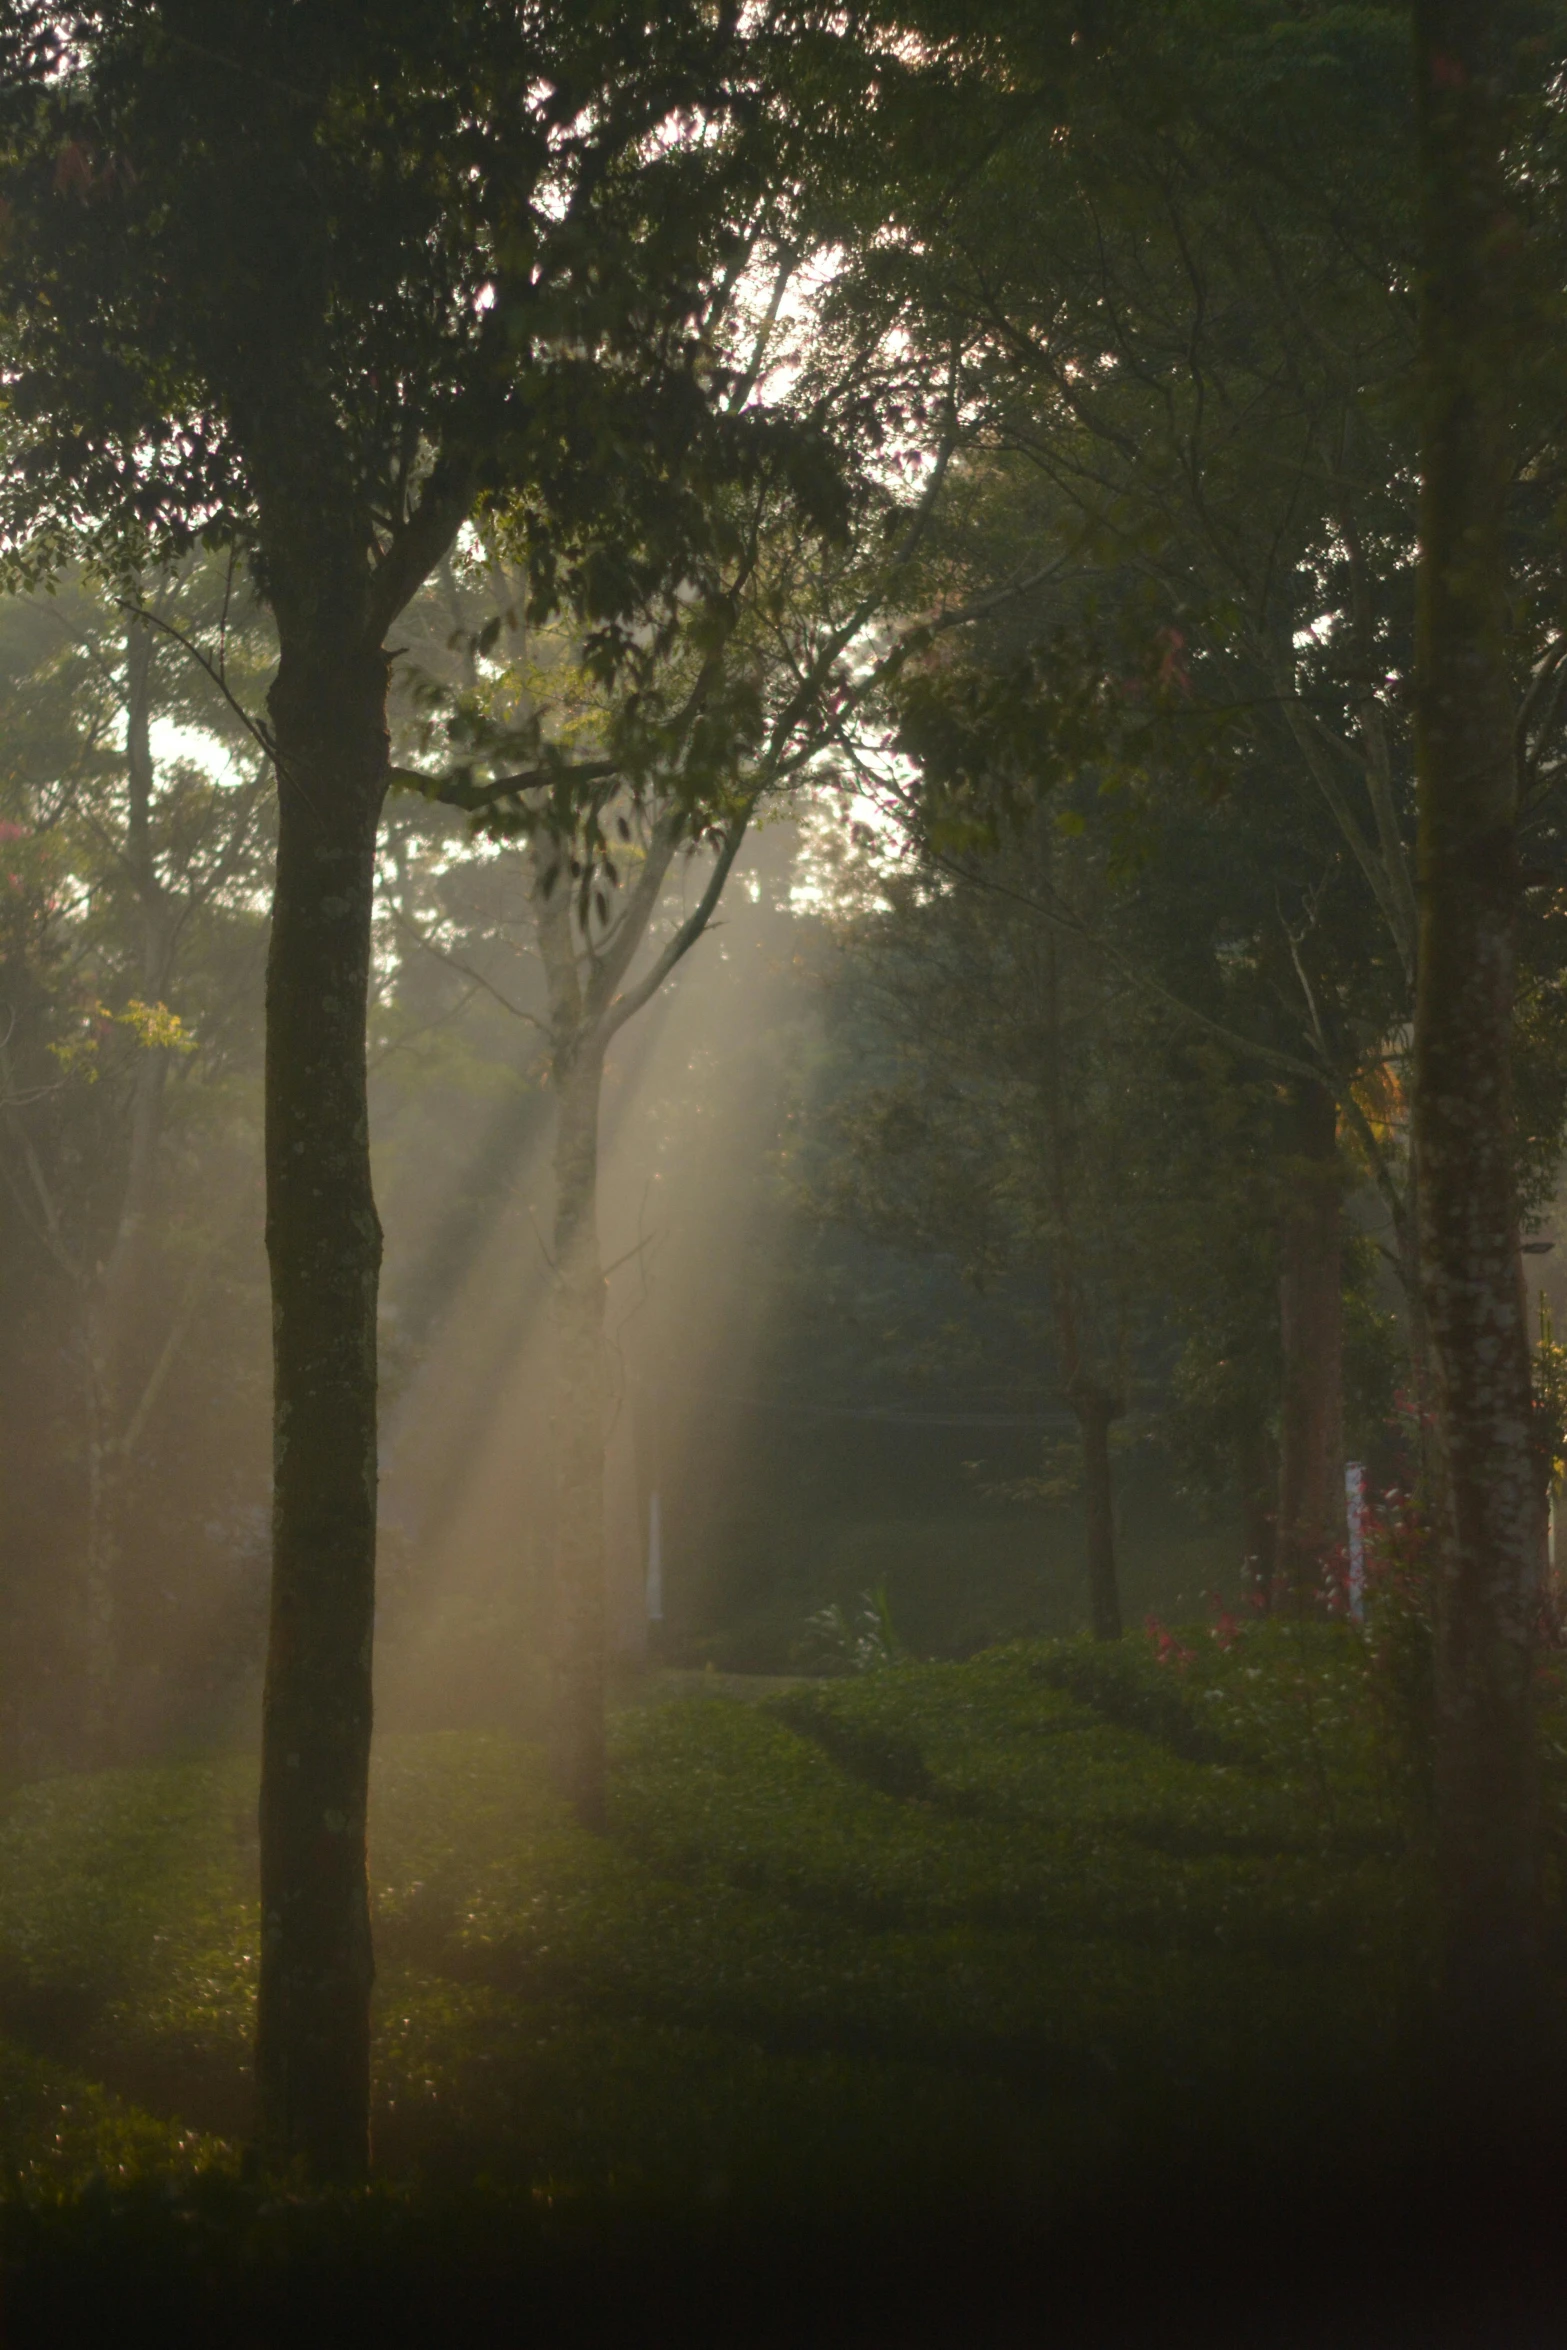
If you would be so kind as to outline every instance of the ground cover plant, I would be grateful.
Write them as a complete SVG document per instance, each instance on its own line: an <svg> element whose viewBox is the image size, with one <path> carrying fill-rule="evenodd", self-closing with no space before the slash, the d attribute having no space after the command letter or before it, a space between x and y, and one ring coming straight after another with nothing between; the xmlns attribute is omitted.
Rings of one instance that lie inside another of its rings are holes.
<svg viewBox="0 0 1567 2350"><path fill-rule="evenodd" d="M790 2228L869 2228L936 2210L1040 2229L1116 2200L1128 2176L1337 2143L1346 2129L1391 2145L1420 2058L1431 1967L1431 1913L1421 1836L1368 1674L1368 1643L1346 1623L1228 1623L1099 1646L1079 1641L1017 1643L961 1663L910 1663L773 1690L757 1704L701 1695L624 1710L616 1721L607 1834L584 1833L550 1792L540 1754L496 1733L389 1738L377 1753L372 1844L377 1926L376 2190L335 2203L247 2200L243 2163L257 1935L253 1756L233 1753L17 1787L0 1826L0 1982L6 2038L3 2137L12 2264L25 2281L81 2229L192 2226L211 2260L298 2256L287 2224L343 2241L371 2227L385 2284L387 2212L409 2229L460 2191L464 2228L502 2241L591 2222L600 2249L626 2227L784 2242ZM185 2272L164 2247L149 2264L165 2282Z"/></svg>

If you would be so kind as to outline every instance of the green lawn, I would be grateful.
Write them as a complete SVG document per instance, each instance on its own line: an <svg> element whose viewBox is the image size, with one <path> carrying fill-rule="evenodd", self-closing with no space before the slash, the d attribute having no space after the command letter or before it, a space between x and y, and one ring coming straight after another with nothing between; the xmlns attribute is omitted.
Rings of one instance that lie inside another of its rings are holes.
<svg viewBox="0 0 1567 2350"><path fill-rule="evenodd" d="M1424 2236L1473 2236L1469 2160L1423 2175L1432 1915L1412 1787L1347 1626L1254 1626L1226 1651L1200 1630L1165 1664L1149 1642L1040 1641L832 1681L752 1684L713 1673L652 1679L615 1718L610 1832L588 1837L551 1800L535 1750L493 1732L384 1739L376 1756L372 1852L378 1947L375 2189L347 2199L278 2192L245 2170L248 2037L256 1967L254 1761L232 1755L16 1787L0 1819L0 2275L11 2340L94 2341L125 2301L162 2309L169 2337L276 2344L348 2330L374 2294L380 2342L442 2340L451 2295L486 2277L501 2316L469 2339L512 2342L521 2294L544 2344L605 2337L675 2345L817 2342L822 2307L860 2313L828 2341L968 2341L926 2314L1039 2263L1061 2309L1072 2276L1099 2320L1106 2282L1207 2320L1246 2274L1288 2300L1401 2241L1407 2296L1439 2292ZM1514 2214L1545 2195L1552 2243L1562 2149L1528 2159ZM1547 1691L1547 1762L1567 1784L1559 1698ZM1062 2343L1175 2338L1069 2325ZM822 2246L858 2280L842 2302ZM1543 2275L1532 2239L1506 2273ZM1255 2312L1235 2342L1275 2338Z"/></svg>
<svg viewBox="0 0 1567 2350"><path fill-rule="evenodd" d="M1422 2004L1426 1901L1377 1749L1351 1636L1307 1629L1255 1633L1227 1657L1205 1642L1185 1674L1158 1664L1141 1638L1114 1654L1047 1642L771 1694L758 1705L696 1695L617 1717L611 1832L595 1840L560 1816L531 1749L487 1733L386 1740L377 1754L372 1855L379 1955L376 2150L385 2176L419 2183L479 2177L543 2194L745 2209L887 2207L918 2194L1023 2203L1082 2188L1151 2136L1222 2130L1243 2142L1394 2069ZM233 2156L245 2133L247 2040L256 1961L252 1762L231 1757L43 1782L15 1790L0 1830L0 2008L8 2038L0 2155L15 2186L36 2194Z"/></svg>

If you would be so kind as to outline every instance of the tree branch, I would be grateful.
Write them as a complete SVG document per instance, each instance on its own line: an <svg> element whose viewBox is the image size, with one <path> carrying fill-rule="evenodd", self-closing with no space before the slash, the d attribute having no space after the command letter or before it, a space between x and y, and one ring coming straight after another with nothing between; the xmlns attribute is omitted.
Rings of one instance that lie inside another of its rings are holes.
<svg viewBox="0 0 1567 2350"><path fill-rule="evenodd" d="M602 1023L605 1038L612 1036L652 998L709 925L747 829L754 802L747 802L726 830L713 871L699 904L676 932L649 973L609 1007Z"/></svg>

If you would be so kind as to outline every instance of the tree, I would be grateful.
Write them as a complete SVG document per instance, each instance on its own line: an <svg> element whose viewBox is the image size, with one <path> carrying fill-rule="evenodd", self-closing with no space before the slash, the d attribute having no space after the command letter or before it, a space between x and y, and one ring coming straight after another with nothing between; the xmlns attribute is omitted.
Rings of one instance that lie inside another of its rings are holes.
<svg viewBox="0 0 1567 2350"><path fill-rule="evenodd" d="M1539 1999L1539 1834L1531 1659L1540 1546L1531 1418L1529 1333L1520 1264L1511 1082L1518 890L1519 766L1512 578L1504 526L1518 456L1516 370L1523 330L1519 197L1508 159L1518 124L1510 77L1521 22L1507 9L1479 13L1446 0L1420 0L1415 13L1423 240L1420 588L1415 664L1421 911L1415 1110L1421 1171L1421 1271L1439 1379L1440 1493L1436 1805L1447 2019L1472 2088L1511 2089L1528 2043Z"/></svg>
<svg viewBox="0 0 1567 2350"><path fill-rule="evenodd" d="M209 990L223 946L246 929L245 900L259 885L267 844L261 767L221 784L187 753L154 757L152 720L179 723L220 764L251 748L231 709L166 633L219 604L228 589L220 567L199 567L149 588L145 610L127 612L80 580L6 607L0 649L10 760L0 787L10 841L12 938L0 1046L0 1175L40 1273L65 1291L79 1381L84 1500L76 1599L81 1651L80 1754L101 1762L117 1750L126 1487L138 1450L230 1237L224 1219L208 1220L185 1265L163 1263L175 1302L162 1313L152 1277L167 1230L170 1085L178 1080L187 1135L192 1096L221 1089L236 1002ZM252 611L234 613L228 636L236 680L265 669L271 648Z"/></svg>
<svg viewBox="0 0 1567 2350"><path fill-rule="evenodd" d="M467 761L441 775L401 769L401 779L473 813L476 826L525 843L529 924L544 982L540 1013L555 1111L551 1311L554 1329L555 1543L550 1744L554 1780L586 1825L602 1826L605 1794L604 1275L598 1236L597 1167L605 1060L616 1037L661 991L711 924L753 817L787 800L902 659L903 641L879 623L919 551L941 485L941 458L910 500L896 473L881 479L859 447L844 527L830 546L800 513L787 480L764 470L748 496L726 501L731 550L708 605L689 608L678 593L653 644L609 687L559 645L527 640L480 681L476 648L520 623L502 563L469 565L470 612L450 635L468 673L444 733ZM824 396L810 366L800 392L818 429L831 416L846 462L855 437L840 385ZM792 256L785 254L738 383L749 386L763 373ZM670 881L707 847L713 856L693 902L662 923ZM428 678L419 695L428 710L442 698Z"/></svg>
<svg viewBox="0 0 1567 2350"><path fill-rule="evenodd" d="M879 266L932 288L942 345L970 321L999 433L1080 512L1079 561L1130 572L1199 701L1205 677L1320 811L1337 866L1375 905L1352 968L1366 981L1344 1055L1302 975L1294 1051L1355 1127L1395 1223L1418 1368L1429 1319L1445 1467L1439 1792L1449 2003L1481 2049L1530 2009L1537 1883L1528 1686L1535 1524L1516 1188L1534 1147L1512 1116L1517 947L1545 944L1519 917L1520 840L1528 836L1540 885L1560 884L1560 817L1551 804L1564 701L1560 567L1545 513L1561 482L1556 101L1524 106L1508 87L1524 60L1537 96L1560 61L1560 26L1552 10L1435 5L1416 9L1419 138L1411 138L1403 9L1183 10L1087 38L1065 99L1052 79L1052 40L998 9L984 27L1012 65L993 101L997 130L960 221L925 216ZM1413 1148L1388 1153L1358 1096L1381 1062L1405 1079L1414 1028Z"/></svg>
<svg viewBox="0 0 1567 2350"><path fill-rule="evenodd" d="M604 743L614 717L581 669L559 660L552 676L536 645L485 680L484 700L507 711L509 739L525 714L531 747L553 785L565 781L565 768L549 769L547 751L570 745L571 793L550 819L536 816L521 780L456 787L433 776L430 791L484 804L477 820L506 838L523 835L520 927L537 960L543 990L509 1006L541 1033L554 1110L555 1206L549 1258L554 1382L552 1409L555 1500L549 1760L556 1784L586 1826L603 1827L605 1786L604 1711L606 1674L603 1497L604 1412L603 1313L605 1277L598 1237L597 1180L601 1100L606 1058L615 1036L657 994L708 927L745 834L756 795L735 779L723 806L707 790L698 803L682 788L681 753L689 748L689 728L663 746L669 769L631 783ZM515 926L504 902L486 926L489 937L461 936L447 909L405 902L398 927L420 947L473 970L472 957ZM696 852L704 832L714 836L715 854L693 907L681 909L640 969L682 850ZM476 637L489 616L480 570Z"/></svg>
<svg viewBox="0 0 1567 2350"><path fill-rule="evenodd" d="M1175 686L1158 789L1205 790L1249 855L1229 863L1228 955L1244 950L1259 984L1233 1024L1288 1071L1298 1119L1297 1192L1282 1237L1289 1264L1279 1514L1289 1579L1297 1581L1341 1517L1335 1425L1338 1222L1325 1204L1334 1182L1333 1108L1389 1219L1418 1392L1426 1386L1416 1167L1406 1118L1368 1115L1367 1095L1408 1099L1416 958L1412 704L1416 215L1402 9L1264 11L1203 6L1085 30L1066 68L1055 23L996 8L964 27L983 80L981 34L1008 63L976 111L972 169L956 197L914 175L892 194L905 234L887 236L856 280L856 298L894 303L941 349L955 341L1001 494L978 499L980 577L1031 567L1048 578L1035 600L1033 643L1016 633L990 655L1002 671L1026 652L1042 675L1083 666L1144 692L1158 679ZM1549 779L1560 756L1560 601L1544 489L1558 478L1559 404L1546 369L1517 377L1520 460L1509 483L1521 631L1511 672L1532 858L1540 881L1562 869ZM1547 988L1557 951L1537 924L1527 938ZM1037 697L1037 728L1059 725L1065 689ZM1536 208L1542 255L1556 229Z"/></svg>
<svg viewBox="0 0 1567 2350"><path fill-rule="evenodd" d="M833 1098L818 1106L805 1160L815 1210L907 1250L952 1252L966 1278L980 1288L1027 1276L1042 1278L1049 1298L1052 1386L1078 1421L1091 1626L1098 1639L1117 1640L1123 1631L1114 1534L1112 1428L1126 1413L1151 1333L1156 1294L1136 1212L1139 1025L1104 962L1020 905L924 865L887 880L884 905L844 928L836 1024L844 1071ZM1025 843L1003 858L1003 871L1022 888L1079 850L1057 811L1040 811Z"/></svg>
<svg viewBox="0 0 1567 2350"><path fill-rule="evenodd" d="M201 537L244 553L277 626L280 655L263 734L279 783L278 849L267 1001L266 1168L276 1376L273 1601L262 1760L263 1941L257 2044L260 2136L268 2155L351 2176L366 2163L371 1952L365 1866L375 1522L375 1312L380 1243L366 1140L364 1033L375 838L387 776L387 633L480 498L526 493L540 601L574 586L607 647L655 580L701 574L706 484L742 465L765 420L748 412L717 428L709 328L731 298L758 186L786 205L797 139L782 92L813 57L811 11L459 6L223 5L167 0L42 11L12 1L0 25L20 64L11 100L4 295L11 388L6 526L34 569L86 534L130 563ZM574 565L574 532L610 509L619 529Z"/></svg>

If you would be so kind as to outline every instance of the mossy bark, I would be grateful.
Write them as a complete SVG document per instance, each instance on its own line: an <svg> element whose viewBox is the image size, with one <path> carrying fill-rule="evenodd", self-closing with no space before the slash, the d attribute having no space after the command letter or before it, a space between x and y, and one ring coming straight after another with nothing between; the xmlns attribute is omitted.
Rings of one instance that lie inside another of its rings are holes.
<svg viewBox="0 0 1567 2350"><path fill-rule="evenodd" d="M1046 1169L1053 1224L1050 1265L1062 1386L1078 1423L1083 1450L1086 1561L1091 1627L1096 1640L1117 1642L1124 1634L1118 1586L1110 1430L1125 1410L1125 1400L1100 1351L1085 1344L1085 1301L1079 1270L1075 1206L1076 1138L1065 1100L1060 944L1053 928L1046 930L1042 963L1044 1063L1041 1073ZM1050 842L1043 836L1045 870L1049 874Z"/></svg>
<svg viewBox="0 0 1567 2350"><path fill-rule="evenodd" d="M1518 871L1508 568L1504 532L1512 469L1511 368L1518 337L1514 256L1518 237L1503 160L1507 116L1505 15L1462 0L1416 0L1424 268L1421 326L1424 399L1415 696L1421 917L1415 1088L1422 1279L1436 1379L1439 1449L1436 1828L1443 1938L1443 2002L1454 2046L1476 2081L1512 2077L1506 2057L1527 2047L1539 1992L1539 1821L1530 1678L1538 1551L1527 1316L1520 1268L1512 1141L1511 1057Z"/></svg>
<svg viewBox="0 0 1567 2350"><path fill-rule="evenodd" d="M272 1601L264 1706L261 1803L262 1939L257 2035L258 2125L264 2157L323 2178L357 2178L368 2166L369 2006L373 1975L366 1854L376 1507L376 1320L381 1234L371 1187L365 1053L375 842L387 771L386 656L352 639L334 644L324 630L301 646L286 640L270 702L279 771L279 842L267 989L266 1104L267 1239L274 1317L274 1497Z"/></svg>
<svg viewBox="0 0 1567 2350"><path fill-rule="evenodd" d="M1123 1626L1119 1595L1114 1523L1110 1431L1123 1408L1120 1399L1099 1388L1079 1386L1072 1394L1072 1402L1079 1424L1083 1446L1087 1561L1091 1627L1096 1640L1117 1642L1123 1635Z"/></svg>
<svg viewBox="0 0 1567 2350"><path fill-rule="evenodd" d="M1324 1556L1343 1538L1342 1315L1341 1181L1337 1148L1336 1105L1327 1088L1301 1083L1291 1109L1289 1192L1281 1236L1280 1313L1282 1359L1278 1503L1274 1557L1274 1585L1282 1603L1296 1612L1308 1606L1319 1591Z"/></svg>
<svg viewBox="0 0 1567 2350"><path fill-rule="evenodd" d="M1265 1611L1271 1606L1276 1570L1279 1471L1277 1448L1261 1416L1245 1428L1238 1449L1237 1465L1241 1500L1244 1579L1253 1602Z"/></svg>

